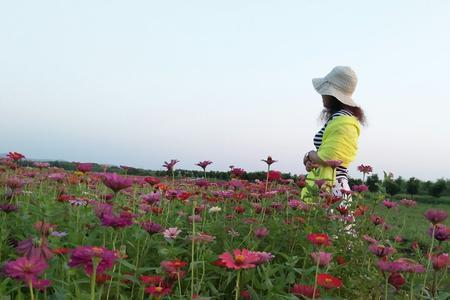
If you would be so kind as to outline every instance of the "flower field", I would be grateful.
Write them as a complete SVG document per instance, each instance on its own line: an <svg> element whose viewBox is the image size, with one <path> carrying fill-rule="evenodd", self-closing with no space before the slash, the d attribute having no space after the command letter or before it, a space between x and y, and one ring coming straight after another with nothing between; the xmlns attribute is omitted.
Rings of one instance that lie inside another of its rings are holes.
<svg viewBox="0 0 450 300"><path fill-rule="evenodd" d="M395 201L387 199L384 194L369 193L365 185L354 186L351 191L343 191L340 197L332 196L328 182L318 182L309 187L302 177L297 181L284 179L270 168L275 161L270 158L263 160L267 165L267 180L251 182L239 179L245 171L236 167L231 170L232 180L220 181L204 178L193 179L173 178L176 159L164 163L168 176L163 178L135 176L105 172L92 172L90 163L80 163L75 173L50 167L44 163L36 163L34 168L22 167L18 163L25 156L11 151L0 165L0 299L450 299L450 275L448 210L429 208L412 223L402 222L403 217L417 210L415 201L406 199ZM426 225L426 239L417 242L414 236L402 235L406 228L416 227L418 223ZM301 189L308 189L313 199L301 200ZM196 164L205 171L211 162L204 161ZM371 171L367 168L360 168L363 176Z"/></svg>

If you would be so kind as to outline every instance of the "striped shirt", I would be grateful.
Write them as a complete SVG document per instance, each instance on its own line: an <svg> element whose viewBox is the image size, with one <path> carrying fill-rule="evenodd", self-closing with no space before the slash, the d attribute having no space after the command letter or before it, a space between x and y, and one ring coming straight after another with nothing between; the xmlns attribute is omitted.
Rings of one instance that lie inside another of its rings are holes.
<svg viewBox="0 0 450 300"><path fill-rule="evenodd" d="M323 135L325 131L326 127L330 121L336 117L345 115L349 116L353 116L354 115L350 112L344 109L342 109L332 115L327 121L324 125L314 137L313 141L316 148L316 150L318 150L322 143L323 139ZM336 168L336 179L340 179L340 178L349 180L348 179L348 172L347 168L340 166Z"/></svg>

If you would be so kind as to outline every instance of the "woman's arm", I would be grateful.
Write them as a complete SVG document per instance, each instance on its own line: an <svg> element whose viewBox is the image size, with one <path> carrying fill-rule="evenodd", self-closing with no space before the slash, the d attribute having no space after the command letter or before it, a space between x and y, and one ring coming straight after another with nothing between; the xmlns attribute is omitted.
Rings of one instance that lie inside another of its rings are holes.
<svg viewBox="0 0 450 300"><path fill-rule="evenodd" d="M328 166L328 164L319 157L316 151L312 150L309 152L308 152L307 156L309 160L312 164L315 164L319 166Z"/></svg>

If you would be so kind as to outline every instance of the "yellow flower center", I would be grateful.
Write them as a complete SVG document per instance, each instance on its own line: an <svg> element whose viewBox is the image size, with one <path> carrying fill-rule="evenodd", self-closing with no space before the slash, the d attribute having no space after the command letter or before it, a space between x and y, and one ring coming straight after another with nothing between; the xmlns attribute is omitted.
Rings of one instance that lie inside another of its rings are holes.
<svg viewBox="0 0 450 300"><path fill-rule="evenodd" d="M235 263L238 265L243 264L245 260L245 256L241 255L237 255L235 258Z"/></svg>
<svg viewBox="0 0 450 300"><path fill-rule="evenodd" d="M163 291L163 288L159 286L157 287L155 287L155 291L159 293Z"/></svg>

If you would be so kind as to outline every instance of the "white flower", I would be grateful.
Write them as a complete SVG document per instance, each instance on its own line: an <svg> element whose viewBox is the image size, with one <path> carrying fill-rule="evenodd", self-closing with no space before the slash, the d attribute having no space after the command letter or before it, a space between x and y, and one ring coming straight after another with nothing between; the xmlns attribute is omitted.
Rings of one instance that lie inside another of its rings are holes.
<svg viewBox="0 0 450 300"><path fill-rule="evenodd" d="M209 210L209 213L216 213L221 211L222 210L221 207L217 206L213 206L215 207L211 207Z"/></svg>

